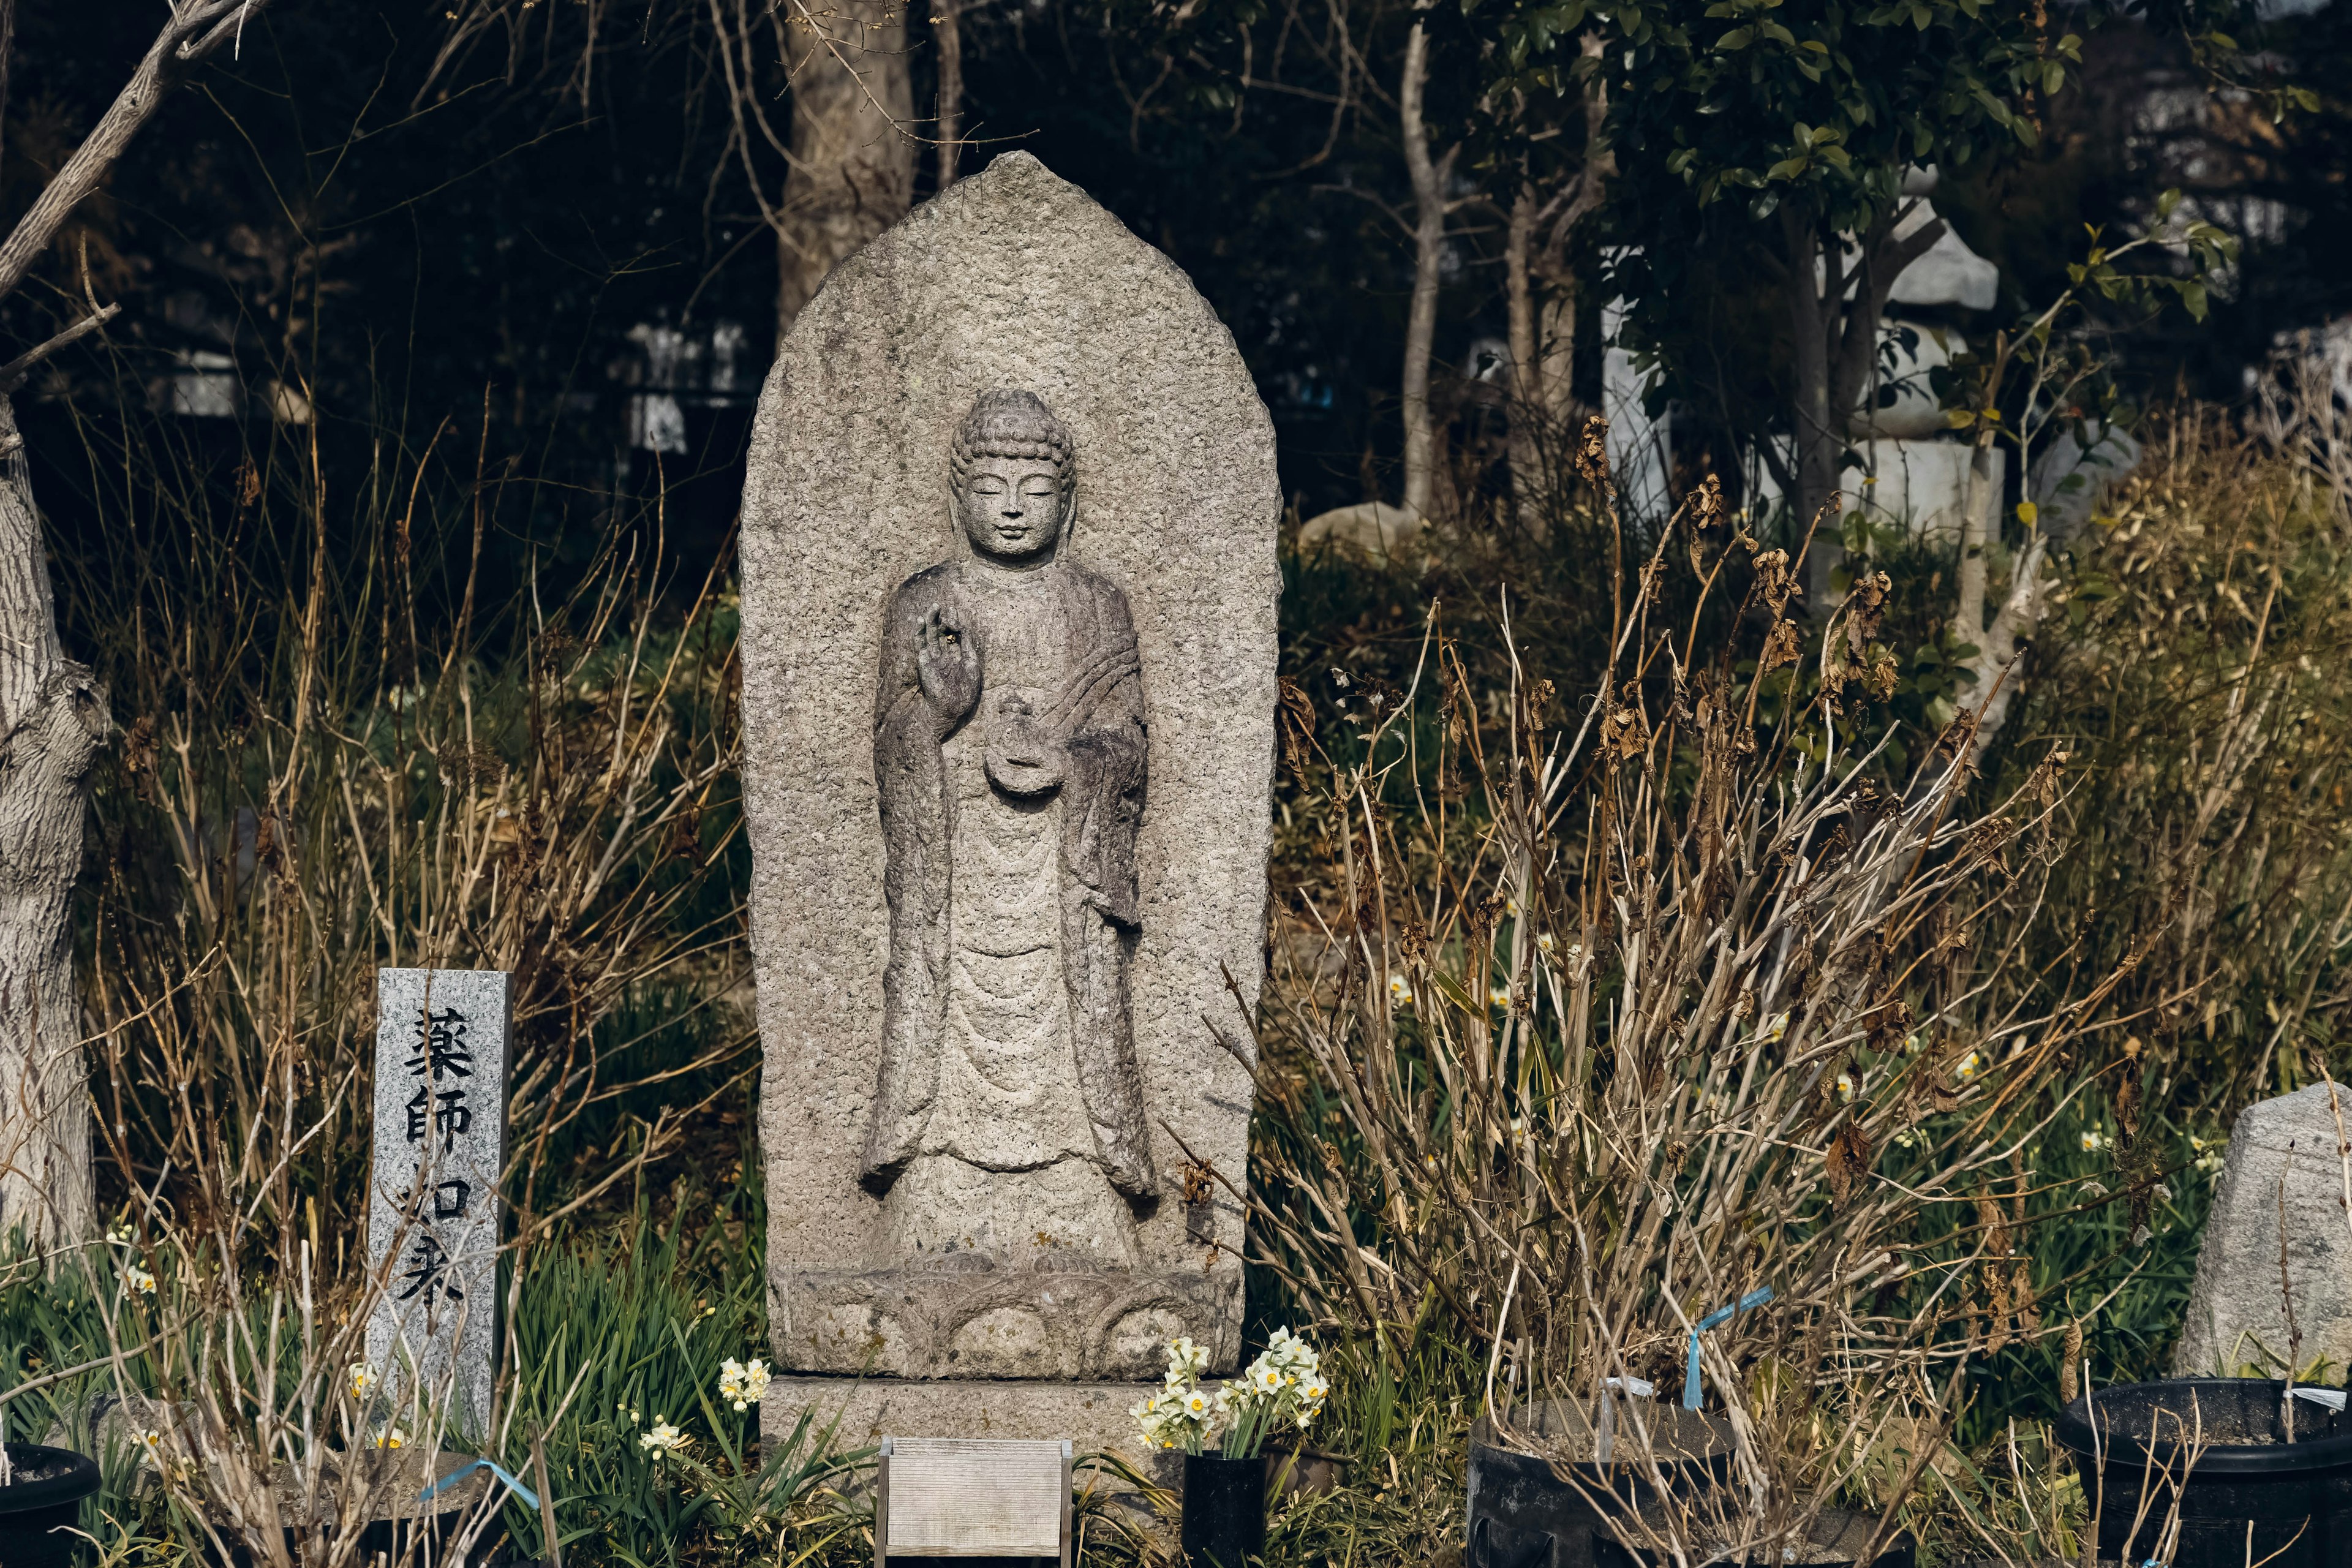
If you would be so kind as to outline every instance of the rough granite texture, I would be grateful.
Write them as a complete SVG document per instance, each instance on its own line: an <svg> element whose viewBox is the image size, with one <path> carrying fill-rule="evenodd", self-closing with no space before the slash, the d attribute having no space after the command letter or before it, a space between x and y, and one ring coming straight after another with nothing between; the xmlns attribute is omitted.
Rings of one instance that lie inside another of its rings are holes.
<svg viewBox="0 0 2352 1568"><path fill-rule="evenodd" d="M778 1376L771 1384L762 1405L762 1437L771 1444L787 1435L803 1409L811 1411L817 1430L835 1423L834 1447L843 1450L875 1447L885 1436L949 1436L1072 1441L1076 1454L1112 1453L1162 1487L1181 1489L1182 1455L1144 1449L1137 1440L1130 1409L1160 1384L995 1380L923 1380L876 1377L863 1379ZM1106 1471L1098 1475L1081 1466L1081 1482L1103 1490L1129 1489Z"/></svg>
<svg viewBox="0 0 2352 1568"><path fill-rule="evenodd" d="M2281 1285L2281 1233L2284 1226L2301 1363L2324 1354L2337 1369L2352 1363L2352 1227L2345 1210L2346 1177L2329 1085L2324 1083L2247 1107L2235 1124L2208 1217L2186 1321L2173 1360L2176 1375L2234 1375L2242 1365L2266 1366L2269 1376L2286 1361L2289 1333ZM2352 1129L2352 1085L2335 1089L2347 1129Z"/></svg>
<svg viewBox="0 0 2352 1568"><path fill-rule="evenodd" d="M407 1373L413 1367L429 1403L450 1396L450 1421L467 1437L488 1432L498 1356L497 1255L500 1234L499 1181L505 1165L505 1093L510 979L504 971L378 970L379 1010L374 1099L373 1184L369 1212L369 1260L373 1270L397 1247L387 1292L374 1307L367 1334L368 1362L385 1381L380 1394L393 1412L409 1409Z"/></svg>
<svg viewBox="0 0 2352 1568"><path fill-rule="evenodd" d="M763 393L750 456L742 531L742 697L769 1205L772 1330L780 1373L869 1374L863 1384L781 1376L765 1405L772 1432L825 1391L908 1435L1063 1436L1108 1446L1129 1436L1126 1409L1159 1373L1158 1338L1189 1331L1229 1367L1240 1349L1242 1213L1227 1192L1184 1185L1188 1151L1233 1183L1244 1179L1250 1076L1211 1030L1245 1048L1263 959L1276 695L1278 489L1273 428L1229 332L1174 265L1028 154L1013 153L926 205L840 267L788 332ZM1135 1041L1161 1197L1138 1207L1134 1267L1009 1268L988 1256L961 1271L907 1268L884 1232L884 1201L858 1179L879 1059L888 930L874 763L874 703L886 601L899 583L961 547L949 506L948 446L977 393L1000 386L1034 390L1075 433L1078 457L1072 557L1119 584L1131 605L1142 673L1150 786L1136 848L1140 934L1131 973Z"/></svg>

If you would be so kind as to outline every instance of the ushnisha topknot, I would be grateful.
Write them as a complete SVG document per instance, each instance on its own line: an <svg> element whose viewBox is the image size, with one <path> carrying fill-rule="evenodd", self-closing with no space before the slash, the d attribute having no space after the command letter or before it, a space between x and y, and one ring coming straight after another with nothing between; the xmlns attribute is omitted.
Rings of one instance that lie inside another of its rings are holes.
<svg viewBox="0 0 2352 1568"><path fill-rule="evenodd" d="M953 485L961 491L974 459L984 457L1048 458L1054 463L1060 488L1066 496L1074 487L1076 476L1076 444L1071 433L1035 394L1022 389L1002 388L981 392L957 430L950 450L950 475Z"/></svg>

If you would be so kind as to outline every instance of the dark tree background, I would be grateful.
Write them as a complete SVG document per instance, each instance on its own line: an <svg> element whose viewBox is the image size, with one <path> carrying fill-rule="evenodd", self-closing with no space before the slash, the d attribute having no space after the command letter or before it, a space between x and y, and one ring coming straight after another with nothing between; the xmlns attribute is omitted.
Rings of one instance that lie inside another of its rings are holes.
<svg viewBox="0 0 2352 1568"><path fill-rule="evenodd" d="M66 548L86 550L107 461L140 415L159 411L186 468L225 487L271 430L347 491L330 516L356 517L352 491L431 447L491 494L493 594L583 551L614 508L665 491L662 520L679 562L708 564L728 540L753 399L773 347L775 253L729 138L729 105L697 7L656 5L571 45L553 25L529 47L444 57L444 5L283 0L170 102L0 325L24 342L67 319L82 282L125 309L106 335L65 358L24 404L31 423L78 423L88 442L41 440L40 489ZM1396 130L1394 66L1412 12L1387 0L1340 8L1345 37L1307 13L1211 8L1178 30L1157 12L1095 0L999 0L964 12L966 172L1016 145L1081 184L1187 269L1231 325L1278 423L1285 486L1304 514L1395 491L1398 368L1412 270L1409 195ZM2175 45L2132 25L2094 28L2084 79L2052 102L2038 151L2000 170L1947 180L1938 205L2023 305L2054 289L2086 223L2127 224L2165 184L2182 184L2249 231L2244 261L2210 330L2164 327L2134 338L2124 363L2139 390L2233 397L2276 336L2352 310L2345 177L2352 28L2342 1L2269 27L2261 68L2314 90L2319 107L2275 124L2251 97L2212 98ZM1738 213L1719 212L1696 238L1664 391L1727 444L1767 425L1782 395L1783 315L1742 264ZM131 0L33 0L20 9L0 200L20 209L123 80L152 9ZM1456 409L1479 342L1503 334L1502 208L1462 180L1436 347ZM1438 10L1431 102L1444 136L1475 129L1488 63L1459 8ZM929 35L911 16L917 104L935 101ZM1579 268L1599 289L1601 247L1639 240L1619 225L1588 236ZM1596 376L1591 329L1580 332L1582 384ZM90 451L79 472L53 454ZM926 151L917 199L936 178Z"/></svg>

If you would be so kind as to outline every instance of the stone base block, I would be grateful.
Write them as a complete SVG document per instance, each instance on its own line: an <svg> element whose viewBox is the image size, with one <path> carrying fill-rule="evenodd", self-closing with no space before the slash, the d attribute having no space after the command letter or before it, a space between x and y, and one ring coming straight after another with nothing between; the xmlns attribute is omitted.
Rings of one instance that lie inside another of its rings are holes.
<svg viewBox="0 0 2352 1568"><path fill-rule="evenodd" d="M959 1379L971 1386L988 1386L991 1380L1066 1379L1072 1386L1117 1385L1156 1375L1166 1363L1168 1342L1181 1333L1206 1345L1213 1367L1234 1365L1240 1349L1238 1268L1165 1273L933 1268L865 1271L798 1270L779 1274L772 1314L778 1343L804 1373L854 1375L863 1371L902 1381Z"/></svg>
<svg viewBox="0 0 2352 1568"><path fill-rule="evenodd" d="M814 1407L816 1427L836 1421L835 1447L853 1449L876 1447L884 1436L972 1438L1069 1439L1076 1454L1110 1453L1161 1486L1181 1487L1181 1455L1145 1450L1129 1412L1157 1384L801 1377L779 1375L771 1383L761 1404L762 1439L772 1444L788 1436L803 1410Z"/></svg>

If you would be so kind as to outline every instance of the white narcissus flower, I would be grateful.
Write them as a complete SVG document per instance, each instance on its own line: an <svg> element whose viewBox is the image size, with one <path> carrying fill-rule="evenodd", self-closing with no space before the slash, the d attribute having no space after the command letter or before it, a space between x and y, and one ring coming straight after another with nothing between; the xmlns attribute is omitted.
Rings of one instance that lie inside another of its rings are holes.
<svg viewBox="0 0 2352 1568"><path fill-rule="evenodd" d="M353 1363L348 1370L350 1392L353 1398L364 1398L376 1384L377 1378L366 1363Z"/></svg>
<svg viewBox="0 0 2352 1568"><path fill-rule="evenodd" d="M1790 1015L1785 1011L1771 1015L1763 1021L1759 1032L1767 1042L1777 1044L1785 1037L1790 1023Z"/></svg>
<svg viewBox="0 0 2352 1568"><path fill-rule="evenodd" d="M131 1289L143 1294L153 1295L157 1287L156 1277L149 1270L136 1264L126 1264L123 1270L123 1280Z"/></svg>
<svg viewBox="0 0 2352 1568"><path fill-rule="evenodd" d="M1984 1067L1984 1059L1980 1052L1971 1049L1955 1068L1956 1076L1964 1082L1972 1079Z"/></svg>
<svg viewBox="0 0 2352 1568"><path fill-rule="evenodd" d="M683 1449L692 1440L679 1429L667 1422L666 1418L656 1416L655 1426L639 1436L640 1447L660 1457L675 1454Z"/></svg>
<svg viewBox="0 0 2352 1568"><path fill-rule="evenodd" d="M747 1363L730 1359L722 1363L719 1387L721 1397L730 1402L738 1413L745 1412L749 1404L760 1402L770 1382L770 1372L764 1361L755 1358Z"/></svg>
<svg viewBox="0 0 2352 1568"><path fill-rule="evenodd" d="M2086 1130L2080 1135L2080 1147L2083 1152L2096 1152L2105 1147L2107 1141L2104 1133L2097 1130Z"/></svg>
<svg viewBox="0 0 2352 1568"><path fill-rule="evenodd" d="M1506 986L1490 986L1489 994L1490 1005L1496 1007L1509 1007L1511 1000L1510 992Z"/></svg>
<svg viewBox="0 0 2352 1568"><path fill-rule="evenodd" d="M1391 974L1389 981L1389 990L1393 1005L1410 1005L1413 1000L1413 993L1404 977L1400 974Z"/></svg>
<svg viewBox="0 0 2352 1568"><path fill-rule="evenodd" d="M1850 1071L1842 1070L1835 1078L1834 1087L1841 1100L1850 1102L1854 1097L1856 1090L1855 1080Z"/></svg>

